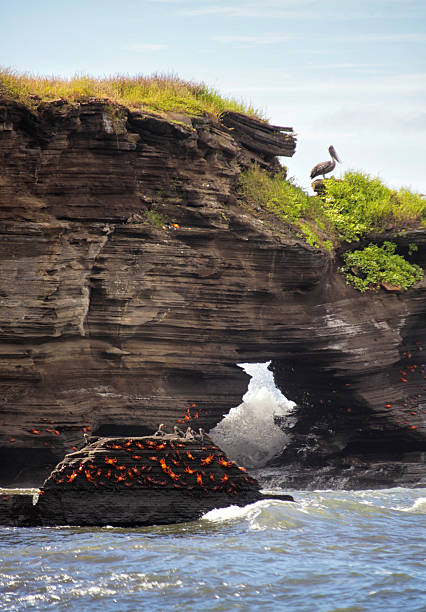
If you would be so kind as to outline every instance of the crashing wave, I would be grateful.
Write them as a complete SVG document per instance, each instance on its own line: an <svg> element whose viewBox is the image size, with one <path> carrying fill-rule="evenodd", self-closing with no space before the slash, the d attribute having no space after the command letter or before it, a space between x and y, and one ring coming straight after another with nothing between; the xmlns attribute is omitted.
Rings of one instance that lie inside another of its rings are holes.
<svg viewBox="0 0 426 612"><path fill-rule="evenodd" d="M296 421L293 415L295 403L287 399L276 387L274 383L272 372L268 370L269 362L262 364L239 364L251 377L247 392L243 397L243 401L240 405L233 408L216 427L209 432L212 439L219 446L234 460L241 465L252 468L265 466L271 459L282 453L289 440L288 430L292 428Z"/></svg>

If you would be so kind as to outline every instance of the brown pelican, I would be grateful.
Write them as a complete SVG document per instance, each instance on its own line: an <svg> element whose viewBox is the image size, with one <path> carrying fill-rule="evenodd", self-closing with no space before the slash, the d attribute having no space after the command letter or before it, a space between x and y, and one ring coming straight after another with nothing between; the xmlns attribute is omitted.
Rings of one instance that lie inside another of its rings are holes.
<svg viewBox="0 0 426 612"><path fill-rule="evenodd" d="M341 163L333 146L329 146L328 150L332 159L329 161L321 162L314 166L311 172L310 177L312 179L322 174L325 180L325 174L333 171L336 165L336 161Z"/></svg>

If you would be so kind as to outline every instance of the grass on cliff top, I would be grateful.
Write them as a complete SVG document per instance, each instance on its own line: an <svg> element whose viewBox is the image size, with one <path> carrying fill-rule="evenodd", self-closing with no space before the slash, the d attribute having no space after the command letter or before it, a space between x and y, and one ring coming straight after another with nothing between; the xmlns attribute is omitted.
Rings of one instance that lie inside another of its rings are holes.
<svg viewBox="0 0 426 612"><path fill-rule="evenodd" d="M396 231L426 223L426 200L419 195L404 188L399 190L390 189L377 178L373 178L364 173L351 171L345 173L344 178L339 180L332 178L324 180L324 193L322 197L309 195L290 181L286 181L284 172L272 176L256 166L241 174L241 195L248 202L265 208L286 222L300 229L305 235L308 242L317 246L330 246L329 241L335 245L345 242L350 242L388 230Z"/></svg>
<svg viewBox="0 0 426 612"><path fill-rule="evenodd" d="M89 98L104 98L132 109L144 109L156 112L179 112L191 115L200 115L207 114L219 116L223 111L234 111L264 119L260 111L233 99L223 97L214 89L204 84L184 80L172 75L130 76L119 75L105 78L95 78L88 76L76 76L69 79L22 74L6 69L0 69L0 96L20 101L30 107L35 107L40 101L50 101L61 98L71 102L83 101Z"/></svg>

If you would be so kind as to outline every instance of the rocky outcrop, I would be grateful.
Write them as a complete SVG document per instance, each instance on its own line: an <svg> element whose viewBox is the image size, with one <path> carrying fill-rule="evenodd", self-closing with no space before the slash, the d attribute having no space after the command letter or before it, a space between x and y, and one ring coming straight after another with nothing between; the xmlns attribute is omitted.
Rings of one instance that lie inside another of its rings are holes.
<svg viewBox="0 0 426 612"><path fill-rule="evenodd" d="M424 448L425 281L401 295L386 291L361 295L346 285L338 272L339 261L329 253L309 246L277 220L245 208L237 195L239 169L254 160L273 171L277 164L275 156L294 152L294 136L288 131L229 115L220 122L208 118L162 117L130 110L97 100L79 104L41 103L35 112L10 101L0 107L0 320L1 484L40 484L66 453L79 448L84 431L101 436L142 436L151 434L161 421L171 426L182 421L209 429L244 395L248 377L236 366L238 362L271 360L278 386L299 405L289 448L280 461L297 470L318 468L333 463L338 466L408 459L419 466ZM417 263L425 264L425 233L407 233L398 238L404 250L412 240L418 244Z"/></svg>
<svg viewBox="0 0 426 612"><path fill-rule="evenodd" d="M17 526L90 525L132 526L175 523L196 520L210 510L231 505L241 506L263 499L257 481L246 473L245 469L236 465L206 436L201 439L186 439L167 434L160 437L119 438L94 438L80 451L69 454L53 471L36 495L7 495L0 498L0 524ZM289 501L294 501L291 495L277 497Z"/></svg>
<svg viewBox="0 0 426 612"><path fill-rule="evenodd" d="M206 437L205 441L185 440L169 435L161 438L143 437L131 439L101 439L93 442L79 451L66 456L43 485L38 503L38 511L43 524L114 525L123 526L162 524L195 520L207 511L232 504L244 505L262 498L257 482L228 458Z"/></svg>

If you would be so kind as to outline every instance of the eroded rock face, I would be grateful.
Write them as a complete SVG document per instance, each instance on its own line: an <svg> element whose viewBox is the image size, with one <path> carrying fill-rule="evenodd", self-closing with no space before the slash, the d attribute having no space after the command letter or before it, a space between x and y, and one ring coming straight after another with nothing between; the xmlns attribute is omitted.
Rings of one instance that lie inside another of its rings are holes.
<svg viewBox="0 0 426 612"><path fill-rule="evenodd" d="M337 284L322 285L322 295L316 306L317 326L312 332L312 346L303 354L294 353L291 359L274 360L272 367L276 381L282 391L297 402L297 423L292 432L291 442L277 463L300 468L300 481L306 484L309 470L325 469L322 487L330 479L352 486L361 487L424 483L426 402L425 285L423 281L408 291L398 294L383 291L361 295L348 288L339 288ZM415 241L420 245L416 263L426 268L425 234L410 234L396 238L400 252L408 252L409 243ZM291 474L286 482L289 487L292 480Z"/></svg>
<svg viewBox="0 0 426 612"><path fill-rule="evenodd" d="M248 377L235 365L240 362L272 360L278 386L300 405L298 423L284 462L307 467L339 457L374 459L375 453L412 452L416 463L424 446L424 405L425 287L424 281L404 294L382 293L362 295L345 285L331 256L294 237L274 219L254 215L239 204L236 191L240 169L254 161L272 170L277 166L275 154L290 155L295 149L291 131L271 130L231 116L223 124L200 118L174 117L173 121L96 101L73 106L60 102L41 105L35 113L15 103L0 106L0 318L1 484L40 484L64 454L80 447L83 430L103 436L149 435L161 421L171 426L181 420L210 429L244 395ZM425 263L424 235L416 235L418 263ZM403 249L415 238L400 238Z"/></svg>

